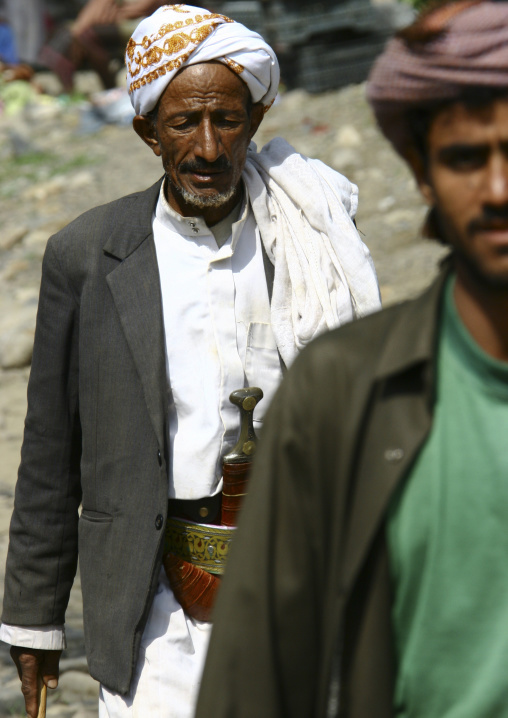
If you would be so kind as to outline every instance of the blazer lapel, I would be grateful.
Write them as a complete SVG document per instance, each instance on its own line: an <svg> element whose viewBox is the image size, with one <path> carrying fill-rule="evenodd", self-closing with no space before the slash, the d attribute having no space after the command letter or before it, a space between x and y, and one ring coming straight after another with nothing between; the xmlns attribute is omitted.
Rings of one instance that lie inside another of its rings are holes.
<svg viewBox="0 0 508 718"><path fill-rule="evenodd" d="M147 407L160 447L165 445L165 427L167 410L166 401L167 394L166 385L165 349L160 280L152 231L152 216L156 204L161 181L143 193L125 198L125 205L119 214L118 220L104 248L105 252L121 260L117 267L109 273L106 279L114 300L121 324L142 384Z"/></svg>

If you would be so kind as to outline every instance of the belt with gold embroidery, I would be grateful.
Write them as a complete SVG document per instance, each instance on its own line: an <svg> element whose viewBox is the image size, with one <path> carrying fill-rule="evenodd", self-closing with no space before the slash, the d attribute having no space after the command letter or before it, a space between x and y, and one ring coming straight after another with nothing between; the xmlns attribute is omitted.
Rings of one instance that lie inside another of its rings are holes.
<svg viewBox="0 0 508 718"><path fill-rule="evenodd" d="M169 517L166 524L165 543L164 553L172 553L179 558L201 569L217 575L223 575L235 527L189 522L184 519Z"/></svg>

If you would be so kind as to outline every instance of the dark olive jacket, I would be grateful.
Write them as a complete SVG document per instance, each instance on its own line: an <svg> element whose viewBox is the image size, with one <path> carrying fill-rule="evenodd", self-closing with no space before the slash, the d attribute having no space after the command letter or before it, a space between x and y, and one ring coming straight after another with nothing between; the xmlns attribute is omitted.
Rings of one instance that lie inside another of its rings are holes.
<svg viewBox="0 0 508 718"><path fill-rule="evenodd" d="M391 308L323 336L302 352L285 378L266 416L261 446L218 605L196 718L323 718L336 715L352 718L387 718L393 714L395 659L390 620L391 594L387 548L384 533L384 516L393 492L410 467L430 429L434 396L434 362L438 315L445 271L420 298Z"/></svg>

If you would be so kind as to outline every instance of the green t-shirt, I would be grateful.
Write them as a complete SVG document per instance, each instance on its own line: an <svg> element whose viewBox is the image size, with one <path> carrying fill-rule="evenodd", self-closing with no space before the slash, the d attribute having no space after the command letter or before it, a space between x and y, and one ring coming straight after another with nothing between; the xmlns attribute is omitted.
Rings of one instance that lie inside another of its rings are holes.
<svg viewBox="0 0 508 718"><path fill-rule="evenodd" d="M395 715L410 718L508 718L508 363L492 360L474 341L458 316L453 299L454 278L450 278L446 289L439 340L437 400L431 432L406 481L392 502L387 523L387 534L394 587L393 623L398 654L398 672L395 699Z"/></svg>

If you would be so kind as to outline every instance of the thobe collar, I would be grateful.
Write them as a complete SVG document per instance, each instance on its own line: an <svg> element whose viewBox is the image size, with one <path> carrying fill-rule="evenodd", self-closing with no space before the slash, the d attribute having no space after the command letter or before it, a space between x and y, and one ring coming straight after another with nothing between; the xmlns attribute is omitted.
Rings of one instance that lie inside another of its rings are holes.
<svg viewBox="0 0 508 718"><path fill-rule="evenodd" d="M239 208L238 204L226 218L213 227L209 227L201 216L184 217L171 207L165 195L165 181L161 185L155 214L157 218L163 225L172 229L181 235L194 240L213 233L215 227L223 229L224 224L230 223L230 236L232 233L231 248L231 254L234 251L248 216L249 206L249 197L247 187L243 183L243 197Z"/></svg>

